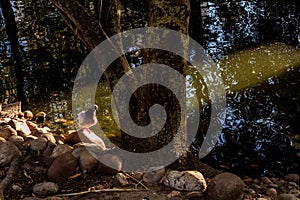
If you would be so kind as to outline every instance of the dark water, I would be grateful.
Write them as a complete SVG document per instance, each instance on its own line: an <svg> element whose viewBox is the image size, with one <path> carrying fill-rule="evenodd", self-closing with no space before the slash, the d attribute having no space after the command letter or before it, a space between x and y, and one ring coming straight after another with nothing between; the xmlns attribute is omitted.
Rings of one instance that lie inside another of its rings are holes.
<svg viewBox="0 0 300 200"><path fill-rule="evenodd" d="M217 147L205 160L217 166L221 166L259 174L268 173L273 170L292 171L299 170L300 128L298 123L300 118L299 90L300 86L299 71L294 71L284 78L272 79L259 87L247 89L241 92L229 94L228 99L227 121ZM11 0L17 25L20 57L23 75L23 89L26 99L23 106L35 110L42 110L47 112L52 120L59 118L73 119L70 109L70 98L74 80L78 70L88 51L67 27L58 13L48 0ZM275 42L282 42L300 49L300 8L290 4L259 1L219 1L219 3L205 2L201 3L199 13L202 26L198 32L193 32L192 37L197 40L216 61L225 57L229 54L237 51ZM16 87L17 81L15 68L16 63L12 56L12 50L7 34L3 15L1 11L0 20L0 102L10 103L16 101L17 97ZM139 0L124 2L122 13L122 30L146 26L148 17L148 5ZM134 66L141 64L141 59L136 57L129 57L130 63ZM195 140L195 150L201 140Z"/></svg>

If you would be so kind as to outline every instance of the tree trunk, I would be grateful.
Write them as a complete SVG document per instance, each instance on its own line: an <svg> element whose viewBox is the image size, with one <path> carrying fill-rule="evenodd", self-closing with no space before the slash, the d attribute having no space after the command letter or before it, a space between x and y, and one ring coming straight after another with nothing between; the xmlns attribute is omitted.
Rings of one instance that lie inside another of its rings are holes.
<svg viewBox="0 0 300 200"><path fill-rule="evenodd" d="M15 73L17 81L17 96L18 100L22 102L24 104L28 103L27 102L23 88L24 82L22 67L21 62L21 57L19 48L18 35L18 31L13 11L9 0L0 0L2 11L5 21L6 33L7 31L8 38L10 42L12 54L13 54L15 69Z"/></svg>
<svg viewBox="0 0 300 200"><path fill-rule="evenodd" d="M145 126L150 123L154 130L156 124L150 122L149 110L155 103L163 106L167 114L166 124L162 130L158 133L154 133L151 137L146 139L136 138L127 135L124 139L125 142L131 151L140 152L149 152L157 150L168 144L176 134L180 134L180 141L175 141L176 148L179 152L183 152L182 145L186 139L186 121L185 106L179 105L178 99L186 99L185 83L177 87L180 87L180 96L175 96L168 88L155 84L148 84L136 91L136 95L138 98L133 100L131 105L130 105L132 118L139 126ZM184 34L188 34L188 28L190 13L190 5L188 0L150 0L150 8L149 27L155 27L166 28L175 30ZM152 49L145 49L143 55L143 64L150 63L158 63L166 65L172 68L184 76L185 76L185 71L186 61L181 57L162 50ZM188 49L188 44L184 44L180 39L174 42L181 48L184 53ZM160 43L164 42L164 37L168 37L168 34L161 37L159 42L156 38L152 38L150 42L155 42ZM167 74L166 76L161 78L173 78ZM181 116L182 112L185 120L181 121ZM179 126L184 128L179 130Z"/></svg>

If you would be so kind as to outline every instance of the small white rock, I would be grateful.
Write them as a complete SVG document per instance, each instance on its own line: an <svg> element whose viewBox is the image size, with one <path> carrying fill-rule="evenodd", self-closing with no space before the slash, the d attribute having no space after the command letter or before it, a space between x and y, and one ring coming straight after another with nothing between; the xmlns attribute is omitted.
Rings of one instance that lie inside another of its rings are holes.
<svg viewBox="0 0 300 200"><path fill-rule="evenodd" d="M44 196L53 195L51 194L56 194L59 190L59 189L58 185L52 182L42 182L44 183L39 183L34 185L33 188L33 192L37 195Z"/></svg>

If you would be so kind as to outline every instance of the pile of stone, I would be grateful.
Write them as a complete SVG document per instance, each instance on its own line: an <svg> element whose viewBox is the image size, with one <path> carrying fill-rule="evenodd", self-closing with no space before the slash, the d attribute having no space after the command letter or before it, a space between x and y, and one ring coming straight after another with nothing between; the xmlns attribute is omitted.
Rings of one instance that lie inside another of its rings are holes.
<svg viewBox="0 0 300 200"><path fill-rule="evenodd" d="M56 135L52 133L51 129L43 125L45 121L46 113L40 112L35 115L29 110L22 112L18 103L9 106L6 110L4 106L0 112L0 167L7 171L11 167L20 168L12 165L14 159L19 159L20 167L26 171L33 171L41 177L44 177L44 180L40 180L41 183L37 183L33 188L33 192L37 195L50 195L59 192L58 187L55 183L63 181L79 173L89 173L93 171L97 171L101 174L115 174L121 169L122 164L119 158L107 152L103 141L96 140L88 137L84 137L84 130L80 132L73 130L68 131L65 135ZM100 152L101 160L107 161L113 168L108 167L99 162L95 155L92 155L88 149L94 149ZM20 186L12 185L17 191L21 190ZM86 134L93 136L93 133ZM81 133L83 137L79 137ZM82 138L85 138L83 143Z"/></svg>
<svg viewBox="0 0 300 200"><path fill-rule="evenodd" d="M85 134L79 131L70 131L64 135L56 135L52 133L51 129L42 125L45 120L46 114L42 112L35 115L30 111L21 112L20 107L16 109L2 110L0 113L0 168L7 171L18 163L19 168L27 172L31 171L39 175L35 180L35 184L32 189L34 194L41 197L50 196L55 196L61 191L57 184L70 178L75 177L78 173L83 174L95 172L102 174L114 176L122 185L126 186L133 184L133 180L145 184L154 183L160 185L164 185L172 190L165 199L186 199L219 200L239 200L243 199L248 200L254 199L259 200L295 200L300 198L299 183L299 174L290 174L280 178L270 178L264 177L253 179L249 177L244 177L243 180L234 174L228 173L221 173L211 178L203 176L202 169L183 171L179 171L167 169L163 166L158 167L154 167L142 172L137 172L130 174L121 172L122 166L122 161L116 156L109 153L103 142L95 141L87 137L83 143L80 134ZM114 168L107 167L103 164L88 149L93 148L101 152L100 158ZM22 186L12 183L10 187L17 192L22 192ZM23 162L14 162L14 160L20 160ZM94 134L90 132L86 135Z"/></svg>

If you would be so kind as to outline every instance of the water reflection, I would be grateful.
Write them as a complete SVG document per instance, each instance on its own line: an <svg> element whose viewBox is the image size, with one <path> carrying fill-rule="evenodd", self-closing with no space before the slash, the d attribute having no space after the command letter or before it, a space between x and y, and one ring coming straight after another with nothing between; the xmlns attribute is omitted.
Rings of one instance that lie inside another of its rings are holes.
<svg viewBox="0 0 300 200"><path fill-rule="evenodd" d="M283 79L274 76L268 77L266 82L260 84L260 87L253 87L237 91L228 91L228 103L227 118L223 133L219 140L219 146L210 158L212 162L238 168L247 168L247 165L264 165L266 169L275 163L280 168L286 169L295 165L289 161L291 155L295 155L291 142L300 143L300 128L298 124L300 107L299 102L299 71L288 69L290 73ZM81 63L88 52L80 42L67 27L49 1L41 0L11 0L18 28L18 39L20 46L22 69L24 76L23 89L31 109L49 113L49 117L53 121L61 118L72 119L69 100L74 78ZM205 1L201 3L199 13L203 27L203 33L197 32L200 36L198 41L216 61L226 59L228 55L237 51L276 42L282 42L300 49L300 28L299 24L300 16L299 8L293 5L274 3L263 1L220 1L216 3ZM16 80L11 47L7 36L3 16L1 11L0 24L0 81L0 102L10 103L16 99ZM149 4L142 1L125 1L122 10L122 30L147 26ZM203 109L203 123L205 124L209 118L207 89L201 76L192 72L193 76L187 76L187 86L188 96L198 95L202 97L201 102ZM128 47L127 57L132 67L137 67L142 64L142 57L136 53L135 47ZM239 83L233 76L228 76L227 80L233 87L237 87ZM251 57L244 62L254 66L259 62L256 57ZM262 78L263 74L253 67L252 74L258 79ZM265 58L270 60L273 52L266 50ZM197 52L190 50L190 58L197 56ZM92 13L93 5L89 3L88 8ZM236 68L241 68L243 64L237 62ZM199 137L202 137L203 130L199 130ZM188 107L191 115L194 109ZM275 62L269 66L277 67Z"/></svg>

